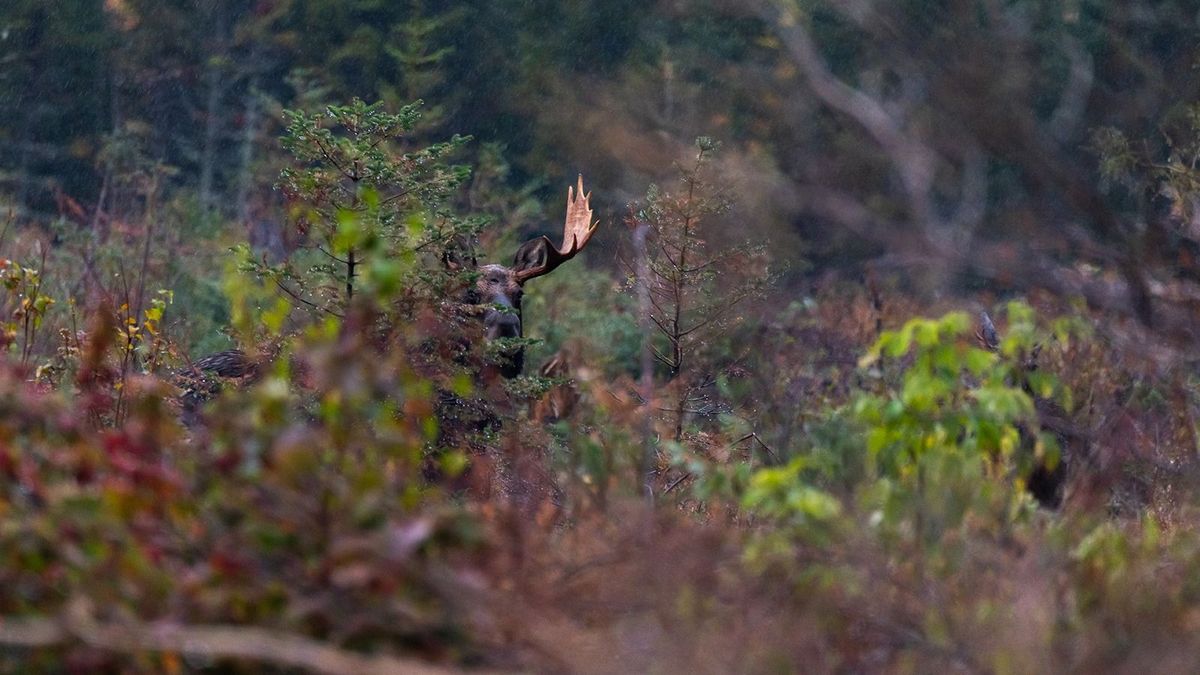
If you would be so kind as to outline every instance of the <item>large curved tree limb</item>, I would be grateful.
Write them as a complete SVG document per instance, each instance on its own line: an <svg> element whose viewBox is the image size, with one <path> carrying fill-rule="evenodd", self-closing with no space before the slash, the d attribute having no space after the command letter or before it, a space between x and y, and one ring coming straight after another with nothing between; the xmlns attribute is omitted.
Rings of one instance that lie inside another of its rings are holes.
<svg viewBox="0 0 1200 675"><path fill-rule="evenodd" d="M955 266L1001 285L1024 290L1043 289L1060 297L1084 299L1092 308L1121 317L1137 318L1137 312L1128 299L1136 293L1121 274L1105 274L1105 269L1119 268L1119 259L1081 230L1070 236L1080 249L1096 251L1096 258L1106 265L1092 270L1057 262L1024 246L1007 243L978 242L967 251L938 239L929 239L909 231L900 223L875 214L854 195L823 186L799 185L793 191L796 201L794 208L838 224L854 234L880 243L890 252L877 262L880 267L925 268L940 265ZM1163 363L1190 349L1200 332L1200 284L1179 279L1168 283L1146 280L1146 292L1158 308L1158 319L1152 330L1132 324L1109 336L1136 347L1143 355Z"/></svg>
<svg viewBox="0 0 1200 675"><path fill-rule="evenodd" d="M846 115L860 124L888 156L903 182L914 222L924 225L932 224L936 218L931 203L931 191L937 159L936 153L919 139L910 134L890 115L880 103L863 92L843 82L832 73L818 52L808 32L800 23L801 18L794 7L778 2L773 10L769 5L760 5L760 15L776 27L776 33L792 58L803 72L814 94L826 105Z"/></svg>
<svg viewBox="0 0 1200 675"><path fill-rule="evenodd" d="M442 675L460 671L443 668L416 660L389 656L373 656L351 652L312 639L259 628L232 625L192 626L168 621L144 622L103 622L96 619L91 602L82 597L69 602L58 618L0 619L0 646L34 649L81 643L101 650L127 655L149 652L173 653L213 660L237 659L327 675Z"/></svg>
<svg viewBox="0 0 1200 675"><path fill-rule="evenodd" d="M939 164L950 164L932 141L894 117L880 101L836 77L818 51L797 4L786 0L759 0L757 13L773 28L787 52L803 74L812 92L823 104L855 121L881 149L903 182L911 222L918 234L902 250L936 252L945 257L944 264L955 265L962 263L981 271L972 230L985 218L980 206L986 198L986 179L981 174L981 151L1019 166L1036 190L1053 195L1089 220L1124 280L1125 306L1148 328L1156 325L1156 298L1129 232L1092 184L1054 157L1055 139L1026 112L1013 110L995 97L1005 95L1003 90L982 89L983 100L966 95L939 101L945 122L971 143L962 160L961 204L948 220L939 217L933 205L934 174ZM868 32L882 22L871 19L878 13L871 2L833 3L839 12ZM928 67L965 89L1004 64L984 64L984 71L949 72L944 64L930 63ZM844 197L835 202L825 198L809 206L818 211L834 208L842 216L834 220L865 226L861 213L851 214ZM889 229L862 232L866 236L890 245L896 241L893 223ZM897 58L918 63L919 57L897 44ZM1039 255L1033 266L1043 270L1057 269L1053 262ZM896 35L875 35L883 44L903 42ZM1079 89L1089 84L1085 76L1079 75ZM975 78L970 82L959 82L964 77Z"/></svg>

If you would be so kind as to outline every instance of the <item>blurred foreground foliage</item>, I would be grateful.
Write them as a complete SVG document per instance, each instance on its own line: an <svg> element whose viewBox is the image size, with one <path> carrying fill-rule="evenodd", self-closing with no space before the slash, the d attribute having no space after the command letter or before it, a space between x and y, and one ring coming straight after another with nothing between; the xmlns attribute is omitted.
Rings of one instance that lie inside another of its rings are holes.
<svg viewBox="0 0 1200 675"><path fill-rule="evenodd" d="M1071 481L1110 481L1101 504L1086 501L1094 486L1079 488L1060 513L1042 510L1023 488L1029 473L1069 450L1040 422L1038 400L1080 409L1063 379L1022 365L1035 349L1046 364L1072 363L1078 378L1095 356L1096 339L1079 320L1043 324L1024 302L1006 305L1003 342L995 353L976 346L966 314L911 320L866 342L871 330L840 334L862 345L851 381L805 413L796 445L748 451L737 422L695 418L681 440L659 448L654 509L643 505L637 473L644 423L670 439L676 418L640 405L619 363L576 372L584 403L570 417L543 428L505 394L460 379L454 366L432 366L430 346L471 328L433 319L406 324L381 343L377 296L288 338L258 378L223 390L191 428L181 427L171 378L133 373L117 392L123 329L102 312L91 318L57 387L41 385L11 347L0 371L0 632L5 667L29 671L257 671L261 666L352 672L370 662L383 673L446 666L602 672L624 669L741 671L952 668L1022 672L1156 663L1191 653L1199 597L1190 591L1200 545L1181 477L1164 471L1134 505L1111 501L1149 462L1125 456L1106 468L1076 456ZM455 449L453 429L464 424L440 408L451 390L501 423ZM1175 405L1145 391L1128 408L1144 420ZM585 355L609 334L607 316L574 340ZM795 336L802 330L835 295L787 318ZM287 655L299 639L321 657L302 663ZM744 382L730 406L751 406L754 388ZM1102 367L1091 378L1127 377ZM802 348L820 347L811 333Z"/></svg>
<svg viewBox="0 0 1200 675"><path fill-rule="evenodd" d="M664 250L703 252L702 270L651 258L688 304L657 334L640 323L636 259L624 279L580 261L529 289L524 308L531 361L567 363L505 382L489 377L480 321L460 300L473 272L444 264L508 236L468 212L530 220L529 192L497 181L507 167L494 146L475 174L448 160L467 139L428 144L416 109L355 103L288 115L290 160L280 179L296 229L280 250L253 249L227 232L200 256L168 255L184 236L222 228L158 182L171 170L147 159L137 137L114 139L113 187L131 207L124 218L96 219L113 237L101 242L66 222L55 240L34 228L10 230L0 273L0 667L21 672L435 672L455 668L569 672L992 671L1187 669L1198 646L1200 533L1195 526L1197 380L1185 366L1164 369L1130 351L1087 309L1041 296L1001 304L996 345L972 336L976 321L958 307L919 303L893 281L821 285L801 294L771 288L770 249L729 244L686 209L724 201L727 190L682 171L687 198L651 189L643 212ZM188 346L214 339L219 324L243 351L225 353L237 376L223 381L195 371ZM1042 480L1061 481L1061 507L1041 507L1029 490ZM666 345L679 359L646 368L642 349ZM81 274L97 292L78 293Z"/></svg>

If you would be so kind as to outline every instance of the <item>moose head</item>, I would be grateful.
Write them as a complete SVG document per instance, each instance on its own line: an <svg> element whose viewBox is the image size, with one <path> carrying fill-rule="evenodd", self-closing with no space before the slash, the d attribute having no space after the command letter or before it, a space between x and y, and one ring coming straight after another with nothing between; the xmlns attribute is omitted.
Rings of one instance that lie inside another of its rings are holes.
<svg viewBox="0 0 1200 675"><path fill-rule="evenodd" d="M511 266L490 264L479 267L476 282L467 292L465 300L468 304L482 305L486 340L523 337L521 306L525 283L531 279L548 274L573 257L588 244L598 225L592 219L592 210L589 205L590 193L585 194L581 175L575 188L569 186L562 244L557 248L549 238L541 236L526 242L517 251ZM520 374L525 356L521 347L510 352L498 371L504 378L513 378Z"/></svg>

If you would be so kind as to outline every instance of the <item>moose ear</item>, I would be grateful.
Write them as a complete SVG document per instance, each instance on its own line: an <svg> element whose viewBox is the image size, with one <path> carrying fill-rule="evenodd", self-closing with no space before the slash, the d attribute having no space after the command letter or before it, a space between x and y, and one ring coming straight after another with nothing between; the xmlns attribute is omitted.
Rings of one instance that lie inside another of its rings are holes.
<svg viewBox="0 0 1200 675"><path fill-rule="evenodd" d="M518 278L525 277L531 273L545 268L547 264L551 242L543 236L528 241L521 245L514 256L512 268L517 274Z"/></svg>
<svg viewBox="0 0 1200 675"><path fill-rule="evenodd" d="M465 237L460 236L454 238L446 247L442 255L442 262L448 270L455 273L476 268L477 262L473 244Z"/></svg>

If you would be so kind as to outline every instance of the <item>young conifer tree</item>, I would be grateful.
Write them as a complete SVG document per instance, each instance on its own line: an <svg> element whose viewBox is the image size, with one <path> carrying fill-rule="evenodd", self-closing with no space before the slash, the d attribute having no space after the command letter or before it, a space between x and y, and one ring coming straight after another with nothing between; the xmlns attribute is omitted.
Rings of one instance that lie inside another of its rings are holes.
<svg viewBox="0 0 1200 675"><path fill-rule="evenodd" d="M678 166L678 183L674 190L663 190L652 184L643 203L632 208L629 225L648 228L645 248L649 318L657 335L652 356L666 371L666 377L672 384L674 399L671 410L675 441L682 439L685 419L690 414L708 415L717 411L708 394L722 372L722 363L712 342L742 321L739 311L742 301L761 293L769 279L764 248L746 243L723 248L711 245L708 237L733 204L730 190L712 177L712 160L720 145L713 138L697 138L695 156L689 164Z"/></svg>
<svg viewBox="0 0 1200 675"><path fill-rule="evenodd" d="M436 260L458 237L475 233L481 222L458 216L451 200L470 173L469 167L449 163L450 157L471 139L457 135L446 141L413 148L408 137L421 119L420 100L392 113L385 111L381 103L368 104L356 98L348 105L332 105L317 113L286 111L287 130L282 143L295 159L292 165L282 171L278 185L289 204L289 220L299 229L303 242L299 251L279 266L253 260L249 267L272 283L298 309L317 315L342 316L364 287L387 296L415 289L428 279L422 260Z"/></svg>

